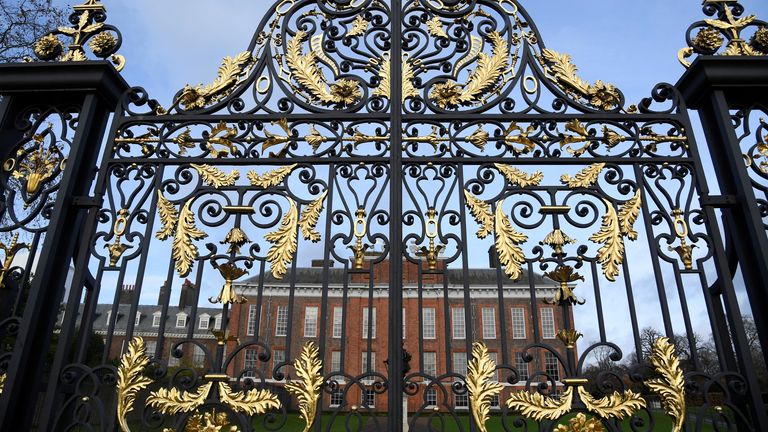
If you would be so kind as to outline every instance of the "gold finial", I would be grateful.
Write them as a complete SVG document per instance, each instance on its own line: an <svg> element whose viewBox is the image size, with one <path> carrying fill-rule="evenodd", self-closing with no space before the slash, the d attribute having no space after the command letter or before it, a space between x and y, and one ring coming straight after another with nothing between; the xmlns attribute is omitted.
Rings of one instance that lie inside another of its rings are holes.
<svg viewBox="0 0 768 432"><path fill-rule="evenodd" d="M439 254L445 249L445 245L441 244L436 244L435 239L438 234L437 211L433 208L429 208L426 213L425 230L425 234L429 241L429 246L422 246L416 254L418 256L426 259L429 271L437 269L437 263Z"/></svg>
<svg viewBox="0 0 768 432"><path fill-rule="evenodd" d="M691 245L687 244L688 228L687 223L683 216L684 212L679 209L674 209L671 213L674 218L674 229L676 234L680 241L680 245L674 247L670 246L668 249L671 251L677 252L681 259L686 270L692 270L693 266L693 257L692 252L696 245Z"/></svg>
<svg viewBox="0 0 768 432"><path fill-rule="evenodd" d="M364 243L363 240L367 233L366 210L362 208L357 209L355 214L356 218L354 226L354 234L356 238L355 246L348 246L353 252L353 267L358 270L363 268L364 257L366 250L371 246Z"/></svg>
<svg viewBox="0 0 768 432"><path fill-rule="evenodd" d="M121 55L115 54L122 42L120 33L115 26L105 24L106 14L106 8L97 0L86 0L86 2L72 7L73 11L69 21L78 23L73 27L60 27L48 33L36 41L34 45L34 52L38 59L44 61L84 61L88 60L84 46L88 47L94 56L100 59L110 59L119 73L125 67L125 58ZM70 38L70 42L65 51L63 42L59 39L59 35Z"/></svg>
<svg viewBox="0 0 768 432"><path fill-rule="evenodd" d="M567 349L574 349L576 344L577 340L584 335L574 329L560 329L557 333L557 338L565 345Z"/></svg>
<svg viewBox="0 0 768 432"><path fill-rule="evenodd" d="M121 238L125 233L128 224L127 217L129 214L129 209L122 209L118 212L118 216L115 221L113 226L113 230L115 237L114 243L103 246L109 250L110 260L110 267L115 267L123 253L130 247L121 243Z"/></svg>
<svg viewBox="0 0 768 432"><path fill-rule="evenodd" d="M575 271L573 267L565 265L560 265L553 271L544 273L544 276L560 284L554 298L544 301L548 304L568 304L572 305L579 304L584 304L584 300L579 300L573 292L573 290L569 284L578 280L585 281L584 277Z"/></svg>

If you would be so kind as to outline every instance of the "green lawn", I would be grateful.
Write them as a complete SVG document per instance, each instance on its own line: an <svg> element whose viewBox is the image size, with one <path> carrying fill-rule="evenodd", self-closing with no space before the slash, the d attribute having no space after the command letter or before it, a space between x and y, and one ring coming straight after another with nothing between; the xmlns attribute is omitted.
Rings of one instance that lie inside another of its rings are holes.
<svg viewBox="0 0 768 432"><path fill-rule="evenodd" d="M328 427L331 421L331 415L326 413L322 416L323 432L342 432L359 430L359 422L355 416L347 416L345 412L337 415L329 431ZM444 429L441 429L440 422L434 418L433 423L435 430L443 432L468 432L470 419L466 414L458 415L458 425L453 417L443 413ZM290 413L285 425L278 430L289 432L302 432L305 423L294 413ZM672 429L672 419L662 412L654 412L655 430L667 432ZM501 416L493 416L488 423L488 431L502 431ZM528 420L528 431L535 432L539 430L537 423ZM632 431L629 420L623 420L621 430ZM385 428L386 416L377 417L381 431ZM254 431L264 432L268 431L260 423L255 425ZM709 432L714 430L711 425L705 424L702 429L703 432ZM507 424L510 430L515 430L512 426L513 417L507 418ZM371 421L370 416L361 415L361 420L366 421ZM349 420L349 428L344 424ZM563 423L567 422L568 415ZM420 428L415 432L421 432Z"/></svg>

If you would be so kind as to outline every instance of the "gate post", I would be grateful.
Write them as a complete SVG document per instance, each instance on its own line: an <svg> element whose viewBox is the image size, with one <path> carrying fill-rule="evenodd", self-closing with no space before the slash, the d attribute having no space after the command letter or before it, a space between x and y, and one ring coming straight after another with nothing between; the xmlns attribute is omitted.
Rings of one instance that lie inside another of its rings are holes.
<svg viewBox="0 0 768 432"><path fill-rule="evenodd" d="M0 122L1 155L4 161L15 149L10 147L24 138L16 126L17 116L31 108L39 107L43 110L56 107L76 107L77 123L66 159L66 164L50 214L50 220L42 246L39 250L40 261L31 280L29 294L23 311L18 314L21 320L15 346L8 366L6 382L0 398L0 430L29 430L45 380L44 367L76 242L80 235L78 227L86 209L90 204L86 198L96 171L96 163L109 116L114 111L120 97L129 87L113 66L103 61L83 62L15 64L0 65L0 93L3 97Z"/></svg>
<svg viewBox="0 0 768 432"><path fill-rule="evenodd" d="M768 317L761 313L768 308L768 288L764 279L768 272L768 238L761 214L732 120L730 110L750 107L760 102L768 103L768 58L752 57L718 57L702 56L697 59L679 81L677 86L690 108L698 110L720 188L720 193L729 198L722 203L725 229L730 239L729 243L738 259L763 350L763 356L768 360Z"/></svg>

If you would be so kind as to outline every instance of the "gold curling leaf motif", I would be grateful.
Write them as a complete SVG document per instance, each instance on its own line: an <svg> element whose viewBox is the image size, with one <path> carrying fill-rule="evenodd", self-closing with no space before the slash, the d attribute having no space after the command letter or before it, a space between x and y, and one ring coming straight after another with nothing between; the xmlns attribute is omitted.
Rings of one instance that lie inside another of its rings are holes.
<svg viewBox="0 0 768 432"><path fill-rule="evenodd" d="M346 36L359 36L364 34L370 23L364 19L362 15L357 15L354 20L352 24L353 24L351 29Z"/></svg>
<svg viewBox="0 0 768 432"><path fill-rule="evenodd" d="M482 239L486 238L489 234L494 232L494 218L491 212L489 204L471 194L468 190L464 189L464 193L466 200L466 204L476 221L480 226L476 234L478 238Z"/></svg>
<svg viewBox="0 0 768 432"><path fill-rule="evenodd" d="M655 342L652 349L652 354L649 360L661 377L646 382L649 388L660 396L662 404L667 414L673 418L674 422L672 432L679 432L683 430L686 409L685 392L685 379L673 346L665 336Z"/></svg>
<svg viewBox="0 0 768 432"><path fill-rule="evenodd" d="M145 367L149 364L150 360L146 353L145 343L141 337L135 337L128 343L128 349L122 357L117 372L117 414L119 426L122 432L130 432L126 417L132 411L137 394L151 383L150 379L142 375Z"/></svg>
<svg viewBox="0 0 768 432"><path fill-rule="evenodd" d="M401 63L402 67L402 85L401 89L403 102L410 97L417 97L419 94L412 81L415 76L414 65L408 58L404 57ZM390 98L391 94L391 59L386 56L381 60L381 64L378 70L380 80L379 84L373 92L374 96Z"/></svg>
<svg viewBox="0 0 768 432"><path fill-rule="evenodd" d="M531 134L536 130L536 126L530 125L524 130L515 122L511 122L505 133L505 135L503 143L511 150L514 155L520 155L529 153L534 149L536 144L529 136ZM515 144L522 144L522 148L515 146ZM514 132L520 132L514 136Z"/></svg>
<svg viewBox="0 0 768 432"><path fill-rule="evenodd" d="M322 365L317 346L311 341L304 345L299 356L294 363L297 379L289 381L285 386L287 391L298 398L299 404L300 417L305 421L305 427L302 432L309 432L314 422L316 417L321 388L323 384L323 378L321 373Z"/></svg>
<svg viewBox="0 0 768 432"><path fill-rule="evenodd" d="M621 102L620 92L613 85L597 80L593 86L577 76L578 69L572 62L571 56L567 54L562 54L550 49L544 49L541 54L540 61L548 74L554 78L554 82L567 94L572 97L585 99L591 105L597 109L609 110L618 107Z"/></svg>
<svg viewBox="0 0 768 432"><path fill-rule="evenodd" d="M482 125L479 125L477 130L476 130L466 138L467 141L482 151L484 151L486 145L489 137L489 133L484 130Z"/></svg>
<svg viewBox="0 0 768 432"><path fill-rule="evenodd" d="M528 174L517 168L507 165L496 163L495 166L510 183L521 187L538 186L544 178L543 173L539 170L532 174Z"/></svg>
<svg viewBox="0 0 768 432"><path fill-rule="evenodd" d="M189 165L197 171L204 182L213 187L218 188L222 187L233 186L240 176L239 171L234 170L229 174L224 173L223 171L213 166L205 164L191 164Z"/></svg>
<svg viewBox="0 0 768 432"><path fill-rule="evenodd" d="M505 274L513 280L518 280L522 274L522 265L525 259L525 255L519 245L524 243L529 239L526 235L518 232L513 228L509 219L503 209L504 200L500 200L497 205L495 215L495 227L496 237L495 246L499 257L499 261L504 268Z"/></svg>
<svg viewBox="0 0 768 432"><path fill-rule="evenodd" d="M447 38L448 36L443 28L441 20L438 16L434 16L434 17L427 21L427 28L430 35L437 37Z"/></svg>
<svg viewBox="0 0 768 432"><path fill-rule="evenodd" d="M573 387L568 387L558 400L538 393L533 393L524 390L512 393L507 401L508 408L520 413L524 416L539 421L546 419L551 420L556 420L566 414L570 411L573 403Z"/></svg>
<svg viewBox="0 0 768 432"><path fill-rule="evenodd" d="M297 165L296 163L291 165L282 167L269 171L262 175L260 175L253 171L248 171L247 176L252 186L265 189L279 184L290 174Z"/></svg>
<svg viewBox="0 0 768 432"><path fill-rule="evenodd" d="M262 414L271 409L279 409L281 404L276 394L268 390L258 390L254 389L247 392L240 391L238 392L233 392L230 386L224 382L218 382L219 394L221 402L236 411L251 416L257 414Z"/></svg>
<svg viewBox="0 0 768 432"><path fill-rule="evenodd" d="M173 415L184 412L189 412L193 411L204 404L213 384L211 381L198 388L197 392L181 391L175 388L168 389L161 388L150 394L146 401L148 406L166 415Z"/></svg>
<svg viewBox="0 0 768 432"><path fill-rule="evenodd" d="M599 177L606 165L605 163L597 163L588 166L572 177L567 174L561 175L561 182L571 188L587 188L593 186L597 181Z"/></svg>
<svg viewBox="0 0 768 432"><path fill-rule="evenodd" d="M603 245L598 249L597 256L597 260L602 266L603 272L608 280L614 281L619 273L619 268L623 262L624 247L624 243L621 231L621 225L616 210L610 201L603 199L607 209L606 213L602 220L602 225L600 231L591 236L588 240Z"/></svg>
<svg viewBox="0 0 768 432"><path fill-rule="evenodd" d="M155 235L158 240L165 240L171 236L175 231L179 216L176 207L165 197L160 189L157 190L158 200L158 212L163 226Z"/></svg>
<svg viewBox="0 0 768 432"><path fill-rule="evenodd" d="M315 228L321 213L324 207L324 202L328 192L327 188L318 198L309 204L303 209L299 222L299 226L305 240L309 240L313 242L319 241L321 237L320 233Z"/></svg>
<svg viewBox="0 0 768 432"><path fill-rule="evenodd" d="M641 395L630 390L621 393L617 391L608 396L596 400L591 394L582 387L578 387L578 393L580 398L588 410L597 414L603 418L614 418L620 420L631 416L636 412L644 408L647 405Z"/></svg>
<svg viewBox="0 0 768 432"><path fill-rule="evenodd" d="M182 208L179 218L175 236L172 245L172 254L179 276L183 277L188 275L192 268L192 264L199 254L197 246L193 242L193 240L200 240L207 237L208 235L196 227L195 222L194 214L190 208L193 201L191 198Z"/></svg>
<svg viewBox="0 0 768 432"><path fill-rule="evenodd" d="M506 71L509 65L509 49L507 41L503 38L499 32L493 31L487 36L493 46L493 55L489 56L485 53L480 53L478 57L478 65L469 78L467 84L463 87L462 92L458 99L463 102L470 102L479 100L486 91L497 82Z"/></svg>
<svg viewBox="0 0 768 432"><path fill-rule="evenodd" d="M559 424L554 430L554 432L606 432L606 430L602 423L597 418L590 418L588 419L584 413L578 413L577 415L569 419L567 425Z"/></svg>
<svg viewBox="0 0 768 432"><path fill-rule="evenodd" d="M220 244L230 244L227 253L232 254L239 254L240 250L242 246L250 242L250 240L245 232L241 228L237 227L232 227L223 240Z"/></svg>
<svg viewBox="0 0 768 432"><path fill-rule="evenodd" d="M287 272L287 265L290 264L297 249L298 211L295 203L292 199L288 198L290 208L285 214L278 229L265 235L265 240L272 244L267 254L266 259L270 262L272 275L277 279L281 279Z"/></svg>
<svg viewBox="0 0 768 432"><path fill-rule="evenodd" d="M634 228L634 224L638 218L642 203L642 197L641 190L638 188L633 198L632 198L622 205L619 210L618 217L620 225L621 234L632 240L636 240L638 235Z"/></svg>
<svg viewBox="0 0 768 432"><path fill-rule="evenodd" d="M254 59L250 51L244 51L234 57L225 57L219 69L217 78L210 84L204 87L200 84L194 87L186 85L179 96L174 102L174 105L183 105L185 110L191 110L203 108L224 98L229 95L247 74L254 63Z"/></svg>
<svg viewBox="0 0 768 432"><path fill-rule="evenodd" d="M491 381L496 369L496 365L488 353L488 350L485 344L481 342L473 343L472 359L468 362L466 379L472 417L480 432L487 432L486 424L489 418L492 397L499 395L503 388L501 383Z"/></svg>

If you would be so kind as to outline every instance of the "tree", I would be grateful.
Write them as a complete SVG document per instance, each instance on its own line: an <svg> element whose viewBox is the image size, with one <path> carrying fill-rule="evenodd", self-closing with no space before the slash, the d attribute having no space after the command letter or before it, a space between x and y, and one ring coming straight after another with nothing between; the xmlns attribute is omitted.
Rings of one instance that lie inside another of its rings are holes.
<svg viewBox="0 0 768 432"><path fill-rule="evenodd" d="M65 8L52 5L52 0L14 0L8 1L2 0L0 4L0 63L21 61L28 56L33 57L33 46L36 40L48 32L64 24L67 13Z"/></svg>

